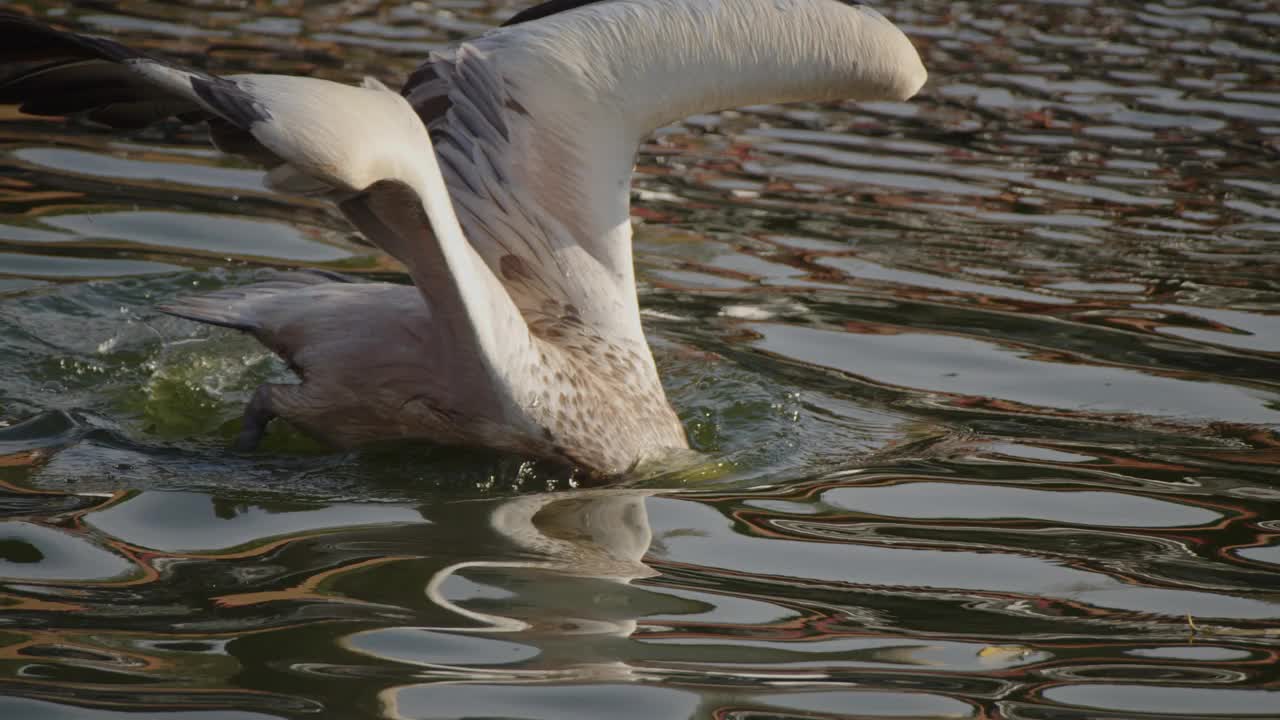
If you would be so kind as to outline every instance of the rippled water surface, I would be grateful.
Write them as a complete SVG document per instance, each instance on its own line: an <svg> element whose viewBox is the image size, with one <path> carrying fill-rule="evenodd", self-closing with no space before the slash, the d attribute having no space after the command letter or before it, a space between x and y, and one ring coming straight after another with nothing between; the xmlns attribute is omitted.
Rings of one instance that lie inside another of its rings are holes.
<svg viewBox="0 0 1280 720"><path fill-rule="evenodd" d="M754 108L694 118L656 133L639 157L635 208L641 304L669 392L708 468L606 488L572 489L489 454L396 446L334 454L281 427L258 454L229 451L241 406L257 383L289 373L250 339L157 314L154 304L185 293L248 282L279 267L307 266L402 280L398 266L359 241L331 207L265 191L259 169L208 150L201 129L168 126L122 137L0 108L0 717L210 720L277 718L1144 718L1280 718L1280 12L1271 1L964 3L911 0L883 8L918 43L932 78L914 102ZM517 8L488 1L162 4L133 1L33 8L77 28L117 34L150 51L228 71L267 70L397 83L428 50L492 26Z"/></svg>

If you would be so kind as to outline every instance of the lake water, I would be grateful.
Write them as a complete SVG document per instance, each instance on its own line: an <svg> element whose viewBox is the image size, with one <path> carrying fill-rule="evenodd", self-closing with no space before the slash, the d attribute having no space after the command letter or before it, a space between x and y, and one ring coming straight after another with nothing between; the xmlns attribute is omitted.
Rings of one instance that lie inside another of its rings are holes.
<svg viewBox="0 0 1280 720"><path fill-rule="evenodd" d="M932 78L913 102L755 108L694 118L656 133L640 154L635 195L641 306L671 398L708 463L692 471L584 490L487 453L400 446L333 453L282 427L253 455L229 450L241 406L259 381L290 377L282 364L248 338L157 314L157 302L303 265L403 282L398 266L359 241L331 207L266 192L259 169L209 151L199 128L163 127L124 138L0 109L0 718L208 720L280 718L1021 718L1280 718L1280 10L1265 0L1211 3L1074 0L993 4L911 0L883 8L919 44ZM129 1L36 11L216 70L298 72L351 81L371 73L395 85L428 50L488 28L517 9L502 2L172 3Z"/></svg>

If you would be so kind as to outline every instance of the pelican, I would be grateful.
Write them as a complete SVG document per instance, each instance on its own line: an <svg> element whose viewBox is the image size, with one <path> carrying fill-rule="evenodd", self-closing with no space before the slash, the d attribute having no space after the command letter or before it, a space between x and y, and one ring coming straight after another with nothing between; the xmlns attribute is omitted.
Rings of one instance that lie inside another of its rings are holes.
<svg viewBox="0 0 1280 720"><path fill-rule="evenodd" d="M301 382L261 384L247 405L237 447L252 451L276 416L339 448L398 438L489 448L573 466L593 475L614 476L688 445L683 426L665 395L641 322L632 259L629 190L637 146L651 130L691 115L753 104L838 100L907 100L924 85L926 70L907 36L875 10L854 0L553 0L518 13L501 26L429 56L397 93L371 77L358 87L314 78L265 74L213 75L134 51L110 39L63 31L10 11L0 16L0 62L19 65L0 85L0 99L34 115L79 115L113 128L138 128L167 117L206 122L214 147L262 162L270 189L330 199L362 234L405 266L414 286L356 281L324 273L288 272L267 282L177 300L158 309L168 314L249 332L288 363Z"/></svg>

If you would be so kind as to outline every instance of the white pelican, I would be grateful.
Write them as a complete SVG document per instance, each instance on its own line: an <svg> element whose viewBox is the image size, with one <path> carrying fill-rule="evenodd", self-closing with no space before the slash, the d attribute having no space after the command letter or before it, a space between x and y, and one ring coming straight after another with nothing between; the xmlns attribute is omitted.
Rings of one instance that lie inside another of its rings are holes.
<svg viewBox="0 0 1280 720"><path fill-rule="evenodd" d="M248 405L238 447L255 448L269 420L277 416L339 447L395 437L492 448L569 464L598 475L616 475L667 449L688 448L683 428L666 397L641 326L632 264L628 190L638 144L653 129L693 114L752 104L815 100L906 100L922 87L927 73L909 39L883 16L861 2L834 0L550 0L477 37L429 56L397 94L371 78L358 87L312 78L262 74L216 76L166 62L105 39L61 31L15 13L0 14L0 61L27 63L0 85L0 100L41 116L81 113L111 127L139 127L168 116L206 121L215 147L262 161L272 189L329 197L367 238L405 265L415 286L359 282L320 274L290 273L272 281L175 301L161 308L166 313L249 332L292 365L301 383L261 385Z"/></svg>

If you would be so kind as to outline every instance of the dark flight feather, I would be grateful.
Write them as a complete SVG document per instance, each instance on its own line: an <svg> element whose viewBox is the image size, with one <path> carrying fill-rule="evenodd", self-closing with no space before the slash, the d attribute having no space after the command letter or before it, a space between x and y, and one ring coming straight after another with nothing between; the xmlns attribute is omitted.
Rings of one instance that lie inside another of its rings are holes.
<svg viewBox="0 0 1280 720"><path fill-rule="evenodd" d="M501 25L505 27L535 20L605 0L551 0L526 9L516 14Z"/></svg>

